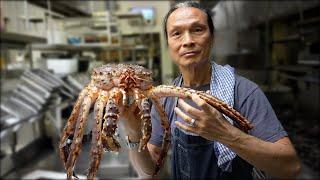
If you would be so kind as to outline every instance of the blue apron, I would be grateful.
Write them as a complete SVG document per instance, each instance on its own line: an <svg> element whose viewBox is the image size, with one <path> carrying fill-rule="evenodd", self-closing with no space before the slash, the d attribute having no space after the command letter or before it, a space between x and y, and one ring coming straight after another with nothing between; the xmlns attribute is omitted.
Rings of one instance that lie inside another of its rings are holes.
<svg viewBox="0 0 320 180"><path fill-rule="evenodd" d="M171 160L172 166L172 175L174 179L217 179L221 180L230 179L241 179L248 180L252 179L252 165L251 165L239 157L238 156L233 160L232 167L232 172L227 172L223 171L218 167L217 163L217 159L215 155L214 148L214 142L198 136L189 135L185 133L178 128L171 124L172 130L172 137L171 141L172 145L172 151L173 155ZM177 120L177 117L173 110L169 114L170 120L170 124ZM176 85L181 86L182 82L181 78ZM176 97L174 104L177 105L177 99Z"/></svg>
<svg viewBox="0 0 320 180"><path fill-rule="evenodd" d="M221 180L232 179L239 179L248 180L252 179L252 166L241 158L237 156L233 161L232 166L232 172L226 172L221 170L217 165L217 159L214 152L214 143L199 136L188 135L183 132L176 127L172 136L172 148L173 152L172 161L172 173L173 179L217 179Z"/></svg>

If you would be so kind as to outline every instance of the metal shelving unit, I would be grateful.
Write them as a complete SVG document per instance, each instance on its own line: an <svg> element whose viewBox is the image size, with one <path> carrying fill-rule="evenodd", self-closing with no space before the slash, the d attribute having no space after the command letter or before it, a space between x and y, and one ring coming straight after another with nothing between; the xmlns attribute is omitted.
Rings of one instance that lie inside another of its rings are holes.
<svg viewBox="0 0 320 180"><path fill-rule="evenodd" d="M93 43L89 44L77 44L73 45L65 44L32 44L31 46L32 50L50 51L55 50L75 51L88 51L95 50L99 51L104 50L145 50L148 48L145 46L125 47L123 47L119 45L115 46L111 46L105 45L101 43Z"/></svg>
<svg viewBox="0 0 320 180"><path fill-rule="evenodd" d="M66 44L35 44L31 45L31 49L33 50L48 51L57 51L55 50L62 51L89 51L94 50L98 51L103 50L119 50L120 48L120 46L110 46L99 43L100 44L76 44L72 45Z"/></svg>
<svg viewBox="0 0 320 180"><path fill-rule="evenodd" d="M37 36L26 35L18 33L10 32L2 32L0 33L1 43L1 48L14 48L18 47L25 48L26 45L30 43L36 43L34 42L41 43L45 43L47 42L46 38L36 37Z"/></svg>
<svg viewBox="0 0 320 180"><path fill-rule="evenodd" d="M127 50L131 51L132 57L132 63L136 63L137 62L136 57L136 51L139 50L148 50L148 47L142 45L138 46L129 46L125 47L118 45L114 46L107 45L100 43L93 43L89 44L77 44L73 45L65 44L32 44L30 48L32 52L33 50L44 51L65 51L77 53L79 52L86 51L100 52L101 51L119 51L120 55L120 62L123 62L122 55L122 51ZM149 61L153 59L149 58ZM150 63L152 62L147 62Z"/></svg>
<svg viewBox="0 0 320 180"><path fill-rule="evenodd" d="M11 32L2 32L0 33L1 43L1 51L3 51L13 49L27 49L28 52L31 53L29 44L30 45L32 43L45 43L47 42L46 38L37 37L35 36L27 35ZM3 58L7 61L3 62L5 63L5 67L4 71L7 71L7 64L9 63L8 61L7 58ZM32 62L31 58L29 59L30 67L32 67Z"/></svg>
<svg viewBox="0 0 320 180"><path fill-rule="evenodd" d="M79 16L89 17L90 15L89 13L84 11L80 9L70 5L66 0L66 2L62 1L55 1L45 0L47 1L41 0L43 1L35 0L28 0L29 3L36 5L43 8L48 9L50 8L53 11L64 15L68 17L72 17Z"/></svg>
<svg viewBox="0 0 320 180"><path fill-rule="evenodd" d="M62 122L61 111L68 106L72 105L75 100L75 95L78 93L73 91L73 88L63 81L47 71L40 69L34 69L30 70L26 70L15 85L14 89L4 97L1 98L1 111L9 115L3 116L1 112L1 119L0 123L1 129L0 133L1 143L1 149L4 153L4 158L1 159L1 165L9 163L4 170L2 169L0 176L4 175L8 172L16 167L17 162L14 162L15 155L31 145L32 143L48 136L45 120L49 118L52 122L55 128L55 132L54 136L59 136L62 126ZM69 98L62 98L63 95Z"/></svg>
<svg viewBox="0 0 320 180"><path fill-rule="evenodd" d="M41 37L24 33L1 31L0 35L1 43L1 56L3 59L4 66L1 70L1 117L0 122L1 129L0 133L1 143L1 170L0 177L1 177L16 167L18 163L14 161L15 155L27 147L31 146L32 143L47 136L45 129L45 125L44 121L49 111L57 112L64 107L54 104L58 106L52 106L51 102L56 102L55 99L60 97L58 95L54 95L55 97L48 99L48 103L43 104L31 95L26 93L27 83L20 79L19 78L21 73L33 68L31 45L33 43L46 43L48 39ZM23 53L24 61L21 62L26 65L21 68L9 70L8 65L12 64L13 60L9 53L17 50ZM34 82L28 85L29 89L33 83L34 87L39 87L40 79L33 76L25 81ZM61 101L60 104L65 106L70 104L75 99L68 99L65 101ZM44 83L41 89L50 89L52 86L45 86L49 84L49 80ZM26 23L33 20L26 15L25 21ZM54 114L55 121L58 118L59 114ZM4 88L3 86L9 84L11 85ZM9 74L15 74L11 78ZM5 112L8 116L2 116ZM35 92L34 90L33 94L40 95ZM20 86L25 89L19 89Z"/></svg>

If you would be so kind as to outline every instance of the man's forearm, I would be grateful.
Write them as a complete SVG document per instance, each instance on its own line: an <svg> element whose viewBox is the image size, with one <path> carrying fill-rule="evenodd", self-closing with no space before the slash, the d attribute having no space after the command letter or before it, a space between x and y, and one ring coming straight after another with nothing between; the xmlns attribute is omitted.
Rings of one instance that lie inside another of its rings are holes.
<svg viewBox="0 0 320 180"><path fill-rule="evenodd" d="M147 147L146 149L140 151L139 153L137 148L135 149L129 150L129 157L132 164L137 173L138 173L139 177L151 177L154 170L155 164L152 159L149 151ZM141 135L136 133L130 133L129 136L130 141L134 142L138 142L140 139Z"/></svg>
<svg viewBox="0 0 320 180"><path fill-rule="evenodd" d="M145 177L151 177L154 170L155 165L151 158L150 154L147 148L146 149L139 152L136 150L129 150L129 157L132 164L134 168L140 177L144 178Z"/></svg>
<svg viewBox="0 0 320 180"><path fill-rule="evenodd" d="M230 130L234 132L233 138L224 138L221 142L226 145L230 148L237 154L244 159L256 167L264 171L268 174L272 176L279 177L295 177L299 171L300 165L298 157L296 155L295 151L290 142L287 138L274 143L264 141L257 138L244 133L239 130Z"/></svg>
<svg viewBox="0 0 320 180"><path fill-rule="evenodd" d="M155 164L153 161L148 148L145 149L140 152L138 152L138 148L134 148L136 149L129 150L129 157L132 164L137 173L138 173L139 177L151 177L154 171ZM139 117L132 115L127 115L122 122L123 122L124 132L129 137L129 141L132 142L139 142L142 136L141 128L140 125L141 123ZM130 109L125 112L130 112ZM133 114L135 113L130 113Z"/></svg>

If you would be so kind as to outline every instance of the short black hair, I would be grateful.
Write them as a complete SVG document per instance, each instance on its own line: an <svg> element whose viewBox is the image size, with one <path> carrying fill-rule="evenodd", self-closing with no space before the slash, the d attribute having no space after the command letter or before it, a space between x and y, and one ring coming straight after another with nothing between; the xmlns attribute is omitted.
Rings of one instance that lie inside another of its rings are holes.
<svg viewBox="0 0 320 180"><path fill-rule="evenodd" d="M212 12L208 9L201 7L201 6L198 2L192 1L186 1L184 2L179 2L173 5L170 9L166 15L164 19L163 26L163 28L165 35L167 43L168 43L167 26L167 22L169 17L176 9L180 8L184 8L191 7L196 8L200 10L206 14L207 16L207 21L211 35L214 37L214 26L212 16Z"/></svg>

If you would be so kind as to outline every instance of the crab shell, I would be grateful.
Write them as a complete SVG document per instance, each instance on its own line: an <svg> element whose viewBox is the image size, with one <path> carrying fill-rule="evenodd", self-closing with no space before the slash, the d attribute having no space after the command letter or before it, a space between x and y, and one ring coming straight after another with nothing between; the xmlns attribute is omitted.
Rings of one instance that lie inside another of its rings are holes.
<svg viewBox="0 0 320 180"><path fill-rule="evenodd" d="M163 129L163 137L160 155L156 161L154 175L158 173L163 164L170 145L170 127L167 115L159 98L168 97L190 98L193 94L197 95L219 111L234 120L236 126L247 133L252 127L248 120L227 104L217 98L203 92L187 88L183 88L174 86L162 85L155 87L152 84L152 72L139 65L123 64L107 64L93 69L90 82L80 93L65 127L62 133L59 147L61 160L67 172L67 178L71 179L74 174L73 170L76 162L77 156L80 154L84 131L88 118L89 111L93 105L94 109L94 125L92 131L91 148L90 152L91 160L87 175L88 179L92 179L96 176L103 152L103 150L112 151L119 151L120 145L115 136L118 120L120 119L119 110L120 106L127 108L132 105L136 105L141 121L140 125L142 134L140 141L138 150L140 151L146 148L148 142L151 136L152 130L149 99L151 100L160 117L160 123Z"/></svg>

